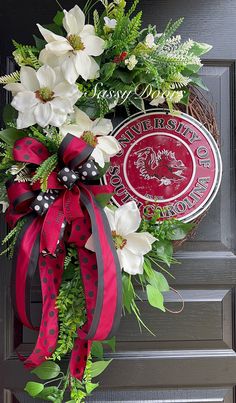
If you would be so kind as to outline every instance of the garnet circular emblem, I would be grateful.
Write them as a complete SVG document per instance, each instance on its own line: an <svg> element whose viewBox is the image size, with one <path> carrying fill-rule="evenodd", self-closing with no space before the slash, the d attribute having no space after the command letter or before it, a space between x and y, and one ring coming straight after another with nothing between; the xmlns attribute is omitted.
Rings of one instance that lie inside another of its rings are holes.
<svg viewBox="0 0 236 403"><path fill-rule="evenodd" d="M112 185L114 190L113 203L119 206L131 200L135 200L140 209L141 213L147 217L152 215L155 209L160 208L160 216L164 219L177 218L187 222L193 220L208 208L216 195L220 185L222 173L222 164L219 149L213 137L200 122L188 115L180 112L173 114L166 110L150 110L145 113L139 113L130 117L119 125L112 134L119 141L121 148L120 153L111 158L110 166L103 179L103 183Z"/></svg>

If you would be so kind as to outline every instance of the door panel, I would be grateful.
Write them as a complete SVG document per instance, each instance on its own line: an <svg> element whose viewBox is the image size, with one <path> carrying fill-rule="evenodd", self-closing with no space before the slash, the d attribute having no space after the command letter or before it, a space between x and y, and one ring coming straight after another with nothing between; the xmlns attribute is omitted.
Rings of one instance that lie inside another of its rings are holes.
<svg viewBox="0 0 236 403"><path fill-rule="evenodd" d="M101 380L101 389L88 400L92 402L172 402L235 402L234 391L236 383L235 325L236 245L235 214L235 106L235 73L236 43L235 38L236 0L158 0L141 1L145 25L149 23L157 24L160 32L170 17L174 19L185 15L185 20L180 30L184 39L190 37L198 41L211 43L214 47L205 61L202 76L210 91L204 94L214 105L220 132L220 143L224 168L222 185L219 193L206 215L196 230L196 236L184 244L175 255L182 265L174 265L171 270L176 279L172 281L172 286L179 291L185 303L184 311L177 315L168 313L164 314L152 308L145 302L138 302L145 322L156 335L155 338L144 330L141 334L135 319L129 316L123 318L118 335L118 348L116 354L106 354L110 358L114 358L109 370L104 373ZM32 402L22 391L24 384L29 378L29 374L23 370L14 350L18 349L23 354L31 351L36 337L35 333L22 327L14 317L10 304L9 287L10 264L2 257L0 275L0 387L3 392L3 403ZM1 5L0 13L1 31L5 33L5 41L1 44L2 64L2 72L11 72L14 68L10 56L10 36L20 41L27 42L33 30L37 32L34 26L37 21L48 22L56 11L56 5L46 0L35 0L33 5L27 0L19 2L11 0L5 5ZM32 293L32 307L35 321L39 321L41 306L40 288L36 277ZM176 294L172 292L165 295L167 308L177 311L181 306L181 302ZM74 1L61 1L64 7L69 8L74 5ZM9 102L6 93L2 92L2 103ZM5 223L1 220L1 235L5 230ZM26 7L29 12L30 19L24 15ZM24 21L24 29L20 26L19 21Z"/></svg>

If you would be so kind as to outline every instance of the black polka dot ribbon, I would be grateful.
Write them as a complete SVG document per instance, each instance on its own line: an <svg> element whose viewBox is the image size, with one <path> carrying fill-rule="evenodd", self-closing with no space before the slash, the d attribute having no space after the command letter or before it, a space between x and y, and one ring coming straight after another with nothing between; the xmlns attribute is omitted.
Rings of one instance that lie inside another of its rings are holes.
<svg viewBox="0 0 236 403"><path fill-rule="evenodd" d="M57 176L58 180L68 189L71 190L78 180L84 181L84 182L93 180L97 180L99 176L99 172L96 164L94 160L90 159L84 163L78 167L79 168L75 171L66 167L60 170L60 171Z"/></svg>
<svg viewBox="0 0 236 403"><path fill-rule="evenodd" d="M57 197L58 197L59 191L50 189L45 192L40 192L36 198L31 205L31 209L33 209L37 214L41 216L45 214L49 208L54 202Z"/></svg>

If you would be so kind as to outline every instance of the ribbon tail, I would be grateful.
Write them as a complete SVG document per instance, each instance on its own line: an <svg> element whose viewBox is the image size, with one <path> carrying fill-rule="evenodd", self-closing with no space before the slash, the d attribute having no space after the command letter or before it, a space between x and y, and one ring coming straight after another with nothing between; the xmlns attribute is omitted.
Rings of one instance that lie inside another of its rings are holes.
<svg viewBox="0 0 236 403"><path fill-rule="evenodd" d="M78 247L78 254L83 282L86 302L87 321L83 327L78 330L78 337L75 343L70 363L70 369L72 376L82 379L91 344L93 340L105 340L111 338L116 332L120 322L122 305L121 270L117 255L112 238L110 227L105 214L95 200L91 193L85 188L81 186L81 201L88 212L84 216L89 215L91 223L95 249L95 253L88 250L84 247ZM88 237L88 233L86 233L86 240Z"/></svg>
<svg viewBox="0 0 236 403"><path fill-rule="evenodd" d="M50 255L44 256L40 255L39 260L39 269L42 293L42 315L38 338L34 350L24 363L25 367L30 368L36 367L42 364L47 358L51 356L55 349L57 344L58 334L59 329L58 322L58 310L56 306L56 299L58 295L62 278L65 255L65 249L63 245L58 254L57 258L54 258Z"/></svg>
<svg viewBox="0 0 236 403"><path fill-rule="evenodd" d="M17 317L26 327L33 329L37 329L32 323L30 312L30 297L31 283L37 267L39 254L39 249L41 225L41 218L30 215L28 220L22 229L19 235L15 246L12 269L11 282L11 292L14 309Z"/></svg>

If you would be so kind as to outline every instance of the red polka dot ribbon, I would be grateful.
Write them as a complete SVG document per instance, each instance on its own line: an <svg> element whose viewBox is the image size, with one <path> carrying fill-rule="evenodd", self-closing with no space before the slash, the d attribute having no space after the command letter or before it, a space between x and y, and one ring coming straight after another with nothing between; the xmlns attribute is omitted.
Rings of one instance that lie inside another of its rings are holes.
<svg viewBox="0 0 236 403"><path fill-rule="evenodd" d="M111 193L110 186L94 185L86 181L86 174L82 179L74 178L74 171L85 164L94 149L82 140L68 134L61 143L58 153L58 167L48 178L48 193L41 194L39 182L32 185L27 182L20 182L11 181L7 183L7 191L10 204L7 213L8 224L13 227L24 215L27 219L18 237L15 247L11 285L14 308L17 316L24 325L32 329L39 330L38 337L34 350L28 358L24 360L24 365L28 368L34 368L51 356L56 347L58 335L58 312L56 306L56 300L62 279L63 269L66 252L66 245L73 244L77 248L85 294L87 318L86 322L82 328L78 329L78 336L75 341L70 361L70 370L72 375L78 379L82 379L92 340L106 340L114 335L118 327L121 315L121 271L108 222L103 210L96 201L95 196L102 193ZM16 141L13 150L14 161L27 162L33 170L51 155L45 146L36 139L26 137ZM36 270L39 270L42 294L42 314L40 328L35 327L32 322L30 312L30 294L31 282ZM90 251L85 248L85 243L93 233L95 252ZM58 173L62 171L64 180L58 181ZM65 187L62 182L67 182L69 178L73 183ZM90 159L88 169L95 171Z"/></svg>

